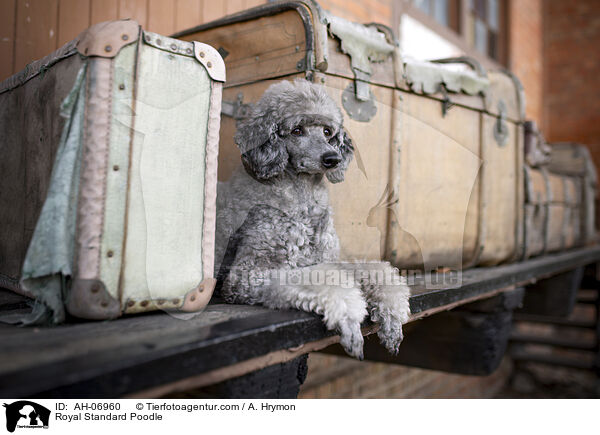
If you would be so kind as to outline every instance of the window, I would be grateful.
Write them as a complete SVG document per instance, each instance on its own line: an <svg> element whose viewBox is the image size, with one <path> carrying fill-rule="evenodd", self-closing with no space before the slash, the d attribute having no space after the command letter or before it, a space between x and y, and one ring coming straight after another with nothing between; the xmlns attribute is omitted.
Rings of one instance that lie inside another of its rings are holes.
<svg viewBox="0 0 600 435"><path fill-rule="evenodd" d="M465 35L469 44L480 52L487 55L493 59L502 62L504 57L504 45L501 30L504 26L503 22L505 1L497 0L469 0L469 6L466 18L467 21L465 31Z"/></svg>
<svg viewBox="0 0 600 435"><path fill-rule="evenodd" d="M432 17L435 21L444 26L448 27L457 32L459 31L458 14L459 9L458 4L458 0L412 0L414 6L426 14Z"/></svg>
<svg viewBox="0 0 600 435"><path fill-rule="evenodd" d="M507 64L507 16L508 0L396 0L395 4L399 12L400 22L402 18L402 14L406 14L416 19L467 55L478 58L485 63L489 59L501 64ZM480 55L485 55L483 59Z"/></svg>

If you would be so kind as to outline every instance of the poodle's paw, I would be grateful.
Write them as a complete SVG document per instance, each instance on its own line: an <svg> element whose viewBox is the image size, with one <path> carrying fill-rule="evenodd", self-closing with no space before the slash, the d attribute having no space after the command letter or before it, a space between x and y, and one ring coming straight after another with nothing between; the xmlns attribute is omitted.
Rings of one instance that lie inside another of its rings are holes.
<svg viewBox="0 0 600 435"><path fill-rule="evenodd" d="M328 329L339 331L341 338L341 343L348 354L359 359L363 359L363 338L360 325L367 315L367 303L360 290L356 288L329 287L327 294L327 300L324 304L324 320Z"/></svg>
<svg viewBox="0 0 600 435"><path fill-rule="evenodd" d="M392 355L396 355L398 353L400 345L403 340L402 322L396 316L389 316L380 321L380 327L378 334L381 342Z"/></svg>
<svg viewBox="0 0 600 435"><path fill-rule="evenodd" d="M398 353L400 345L403 339L403 334L402 325L409 320L410 311L407 294L400 290L396 292L387 292L386 297L371 307L371 320L380 324L378 335L383 345L387 348L390 353L394 355Z"/></svg>
<svg viewBox="0 0 600 435"><path fill-rule="evenodd" d="M359 323L346 319L339 324L338 328L341 338L340 343L344 349L349 355L361 360L363 359L363 348L364 340Z"/></svg>
<svg viewBox="0 0 600 435"><path fill-rule="evenodd" d="M410 316L410 307L409 302L410 290L405 281L400 276L396 276L397 280L394 284L379 286L380 285L370 286L367 296L371 320L380 324L380 329L378 335L382 343L388 350L392 354L397 354L401 343L403 339L403 334L402 325L408 321Z"/></svg>

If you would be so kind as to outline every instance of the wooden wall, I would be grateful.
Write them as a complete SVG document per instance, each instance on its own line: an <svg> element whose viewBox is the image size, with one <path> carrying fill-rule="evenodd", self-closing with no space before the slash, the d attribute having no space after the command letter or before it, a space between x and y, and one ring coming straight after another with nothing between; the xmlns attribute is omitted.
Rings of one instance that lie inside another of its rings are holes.
<svg viewBox="0 0 600 435"><path fill-rule="evenodd" d="M222 16L265 3L265 0L0 0L0 81L23 68L26 64L50 53L78 35L84 29L98 22L123 18L131 18L137 20L145 29L166 35L207 22Z"/></svg>

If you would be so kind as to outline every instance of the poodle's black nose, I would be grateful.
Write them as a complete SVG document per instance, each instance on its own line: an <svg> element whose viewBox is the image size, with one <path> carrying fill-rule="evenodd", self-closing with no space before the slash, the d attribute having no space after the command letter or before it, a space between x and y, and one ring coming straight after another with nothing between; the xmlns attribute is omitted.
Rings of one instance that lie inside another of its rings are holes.
<svg viewBox="0 0 600 435"><path fill-rule="evenodd" d="M330 169L336 167L341 161L341 157L338 153L334 151L330 151L323 154L321 158L323 167L327 168L325 169Z"/></svg>

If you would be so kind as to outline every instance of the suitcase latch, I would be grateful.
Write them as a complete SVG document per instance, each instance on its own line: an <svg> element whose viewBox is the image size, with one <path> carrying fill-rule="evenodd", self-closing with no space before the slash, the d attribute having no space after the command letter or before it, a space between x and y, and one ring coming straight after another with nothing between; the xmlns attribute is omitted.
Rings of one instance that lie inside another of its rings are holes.
<svg viewBox="0 0 600 435"><path fill-rule="evenodd" d="M455 104L449 97L448 93L444 84L440 83L439 87L439 91L442 95L442 117L446 116L450 108L452 108Z"/></svg>
<svg viewBox="0 0 600 435"><path fill-rule="evenodd" d="M508 130L508 126L506 120L506 114L507 110L506 105L502 99L498 103L498 116L494 125L494 137L498 145L502 146L506 145L508 138L509 133Z"/></svg>
<svg viewBox="0 0 600 435"><path fill-rule="evenodd" d="M355 82L355 84L351 84L343 91L342 98L342 105L350 117L352 119L361 122L368 122L377 114L377 108L374 102L374 98L368 86L366 86L366 92L369 97L365 100L361 100L357 97L355 85L363 82Z"/></svg>
<svg viewBox="0 0 600 435"><path fill-rule="evenodd" d="M350 64L354 77L353 94L351 99L348 94L343 105L351 118L363 122L368 122L376 113L373 95L369 86L372 73L372 63L385 61L393 54L395 46L386 39L386 35L375 27L361 25L333 16L326 16L325 21L331 34L340 40L340 51L350 56ZM347 109L349 104L352 109Z"/></svg>

